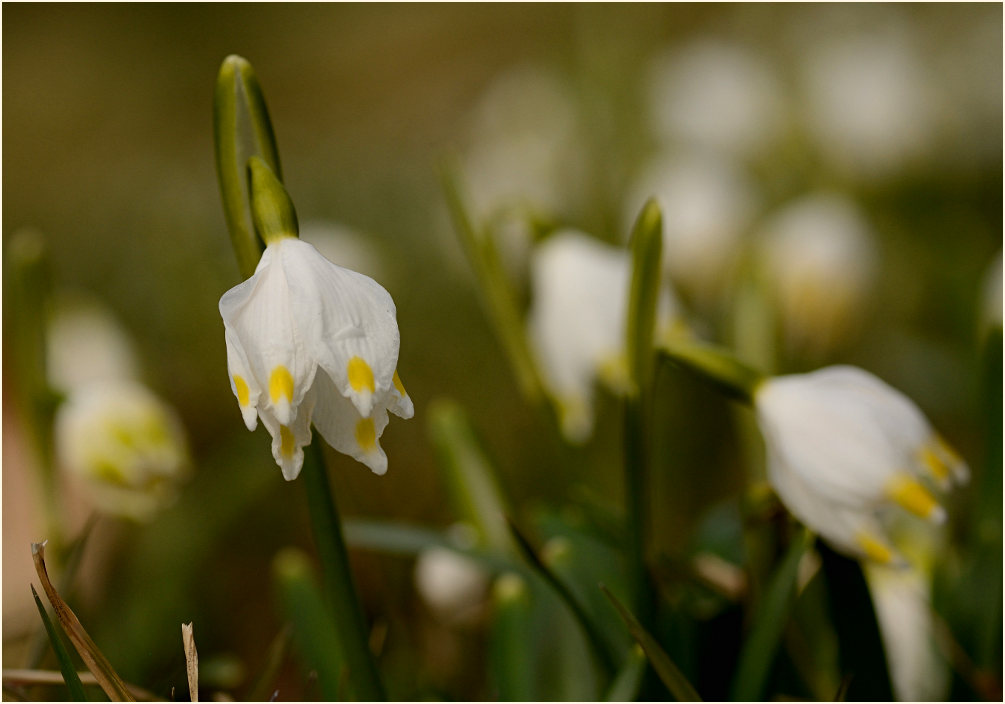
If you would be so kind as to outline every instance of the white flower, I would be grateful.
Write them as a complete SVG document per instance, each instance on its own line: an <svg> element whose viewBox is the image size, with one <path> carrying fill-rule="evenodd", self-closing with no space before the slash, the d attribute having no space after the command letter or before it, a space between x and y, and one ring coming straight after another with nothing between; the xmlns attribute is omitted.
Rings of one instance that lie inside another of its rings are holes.
<svg viewBox="0 0 1005 704"><path fill-rule="evenodd" d="M899 518L897 506L921 518L937 522L944 520L945 512L929 490L929 483L946 489L952 481L965 482L969 476L966 464L935 432L919 409L905 396L862 369L836 365L812 373L769 378L755 391L755 408L767 451L769 480L785 505L796 517L843 552L885 563L901 562L890 540L889 524Z"/></svg>
<svg viewBox="0 0 1005 704"><path fill-rule="evenodd" d="M800 64L804 73L808 127L823 154L835 165L855 175L868 176L886 176L923 152L931 138L935 122L933 105L921 60L902 33L894 29L863 33L815 43Z"/></svg>
<svg viewBox="0 0 1005 704"><path fill-rule="evenodd" d="M740 46L710 39L700 39L682 48L660 55L654 62L650 78L650 108L653 131L668 146L684 143L728 152L737 156L750 156L769 147L781 135L785 119L784 97L780 83L763 57Z"/></svg>
<svg viewBox="0 0 1005 704"><path fill-rule="evenodd" d="M111 313L102 305L85 297L76 296L58 300L47 327L47 375L53 388L67 393L96 381L134 379L138 377L139 364L130 337Z"/></svg>
<svg viewBox="0 0 1005 704"><path fill-rule="evenodd" d="M593 381L598 376L614 391L625 392L628 382L625 355L625 329L631 271L630 253L625 249L608 245L577 231L563 230L552 235L535 250L531 265L533 300L528 319L529 338L542 372L543 382L558 406L563 432L573 442L583 442L592 432ZM677 319L675 306L669 287L663 287L659 304L656 338L671 334Z"/></svg>
<svg viewBox="0 0 1005 704"><path fill-rule="evenodd" d="M188 455L183 429L175 413L142 385L129 381L113 382L105 380L74 389L56 413L55 436L58 457L62 468L81 482L97 508L106 512L139 520L147 519L158 509L171 502L175 497L177 484L187 476L189 468Z"/></svg>
<svg viewBox="0 0 1005 704"><path fill-rule="evenodd" d="M869 224L853 202L839 195L821 193L804 197L784 207L765 225L759 244L765 284L777 305L788 345L815 353L825 350L846 337L854 327L866 303L878 272L878 253Z"/></svg>
<svg viewBox="0 0 1005 704"><path fill-rule="evenodd" d="M388 422L388 410L405 419L413 416L413 406L396 372L399 338L394 304L388 292L370 278L329 262L310 244L293 237L282 237L268 245L253 276L224 294L219 305L224 322L232 390L238 400L247 427L254 430L259 417L272 436L272 453L288 481L297 477L303 464L303 446L311 441L311 422L333 448L362 462L378 474L385 473L388 461L378 441Z"/></svg>
<svg viewBox="0 0 1005 704"><path fill-rule="evenodd" d="M436 547L422 551L416 561L414 577L417 590L423 600L437 616L446 621L461 625L470 622L476 618L485 599L489 583L489 575L478 563L458 552L447 548Z"/></svg>
<svg viewBox="0 0 1005 704"><path fill-rule="evenodd" d="M757 204L757 195L741 169L731 160L714 154L690 151L654 160L634 183L626 199L625 222L632 222L644 203L652 196L658 200L663 218L663 262L675 285L702 305L710 305L727 285L742 247L742 238L753 220Z"/></svg>

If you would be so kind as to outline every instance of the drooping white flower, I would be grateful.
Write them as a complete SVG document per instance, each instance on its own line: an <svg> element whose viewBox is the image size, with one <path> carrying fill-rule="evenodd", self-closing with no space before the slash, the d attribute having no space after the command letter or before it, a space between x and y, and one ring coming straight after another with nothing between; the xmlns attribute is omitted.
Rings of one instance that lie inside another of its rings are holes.
<svg viewBox="0 0 1005 704"><path fill-rule="evenodd" d="M612 391L625 392L628 382L625 354L626 318L631 272L630 254L626 249L610 246L575 230L563 230L552 235L535 250L531 267L533 299L528 318L529 338L542 372L543 381L558 407L563 432L570 441L582 442L591 434L593 422L593 383L598 376ZM663 286L657 314L657 339L670 333L679 319L669 287Z"/></svg>
<svg viewBox="0 0 1005 704"><path fill-rule="evenodd" d="M79 481L97 508L105 512L144 521L175 498L177 486L189 473L188 451L183 429L175 413L152 393L136 382L103 380L73 389L57 412L55 422L55 440L60 466Z"/></svg>
<svg viewBox="0 0 1005 704"><path fill-rule="evenodd" d="M648 198L654 197L658 200L663 218L663 262L675 285L701 305L709 306L728 284L742 246L741 239L750 226L756 213L757 195L749 180L738 165L727 157L699 151L685 151L655 159L633 183L625 200L624 221L630 224Z"/></svg>
<svg viewBox="0 0 1005 704"><path fill-rule="evenodd" d="M803 197L785 206L765 224L759 242L764 284L778 309L787 344L791 347L814 353L827 349L847 336L860 317L878 273L878 253L871 230L862 214L852 201L836 194L820 193Z"/></svg>
<svg viewBox="0 0 1005 704"><path fill-rule="evenodd" d="M781 84L764 57L739 45L706 38L660 54L654 61L650 77L650 117L654 133L669 147L683 143L746 157L766 150L782 133L785 120L785 103Z"/></svg>
<svg viewBox="0 0 1005 704"><path fill-rule="evenodd" d="M294 237L279 237L268 245L252 277L222 295L219 307L224 321L231 385L248 429L255 429L259 417L271 435L273 456L288 481L297 477L303 464L303 447L310 442L312 421L325 440L338 451L353 457L378 474L385 473L388 461L378 441L388 422L387 410L405 419L413 416L413 406L396 372L399 338L394 304L388 292L368 277L329 262L311 245Z"/></svg>
<svg viewBox="0 0 1005 704"><path fill-rule="evenodd" d="M946 488L953 482L965 482L969 473L965 463L931 427L922 413L906 396L859 368L837 365L806 374L769 378L756 390L754 400L758 421L764 436L768 461L768 479L785 505L800 520L840 550L857 557L865 557L884 564L902 561L890 539L889 523L898 517L896 506L923 519L939 522L946 516L928 485Z"/></svg>

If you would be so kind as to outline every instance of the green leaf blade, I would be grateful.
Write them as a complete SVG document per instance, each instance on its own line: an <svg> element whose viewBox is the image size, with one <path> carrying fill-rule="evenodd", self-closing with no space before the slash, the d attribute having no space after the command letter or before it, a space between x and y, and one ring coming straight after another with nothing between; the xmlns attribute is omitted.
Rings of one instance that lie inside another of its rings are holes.
<svg viewBox="0 0 1005 704"><path fill-rule="evenodd" d="M69 690L71 701L87 701L83 686L69 653L54 625L49 618L37 594L33 585L31 585L32 594L50 642L58 660L63 679Z"/></svg>

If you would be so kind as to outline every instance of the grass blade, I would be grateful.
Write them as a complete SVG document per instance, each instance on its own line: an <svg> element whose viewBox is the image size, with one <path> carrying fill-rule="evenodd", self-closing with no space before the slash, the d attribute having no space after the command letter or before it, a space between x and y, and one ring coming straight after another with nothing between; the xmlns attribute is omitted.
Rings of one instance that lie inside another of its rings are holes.
<svg viewBox="0 0 1005 704"><path fill-rule="evenodd" d="M198 702L198 683L199 679L198 660L198 654L194 638L193 627L193 623L182 624L183 647L186 660L186 670L190 696L190 701L194 702Z"/></svg>
<svg viewBox="0 0 1005 704"><path fill-rule="evenodd" d="M63 679L69 690L71 701L87 701L80 678L65 646L55 627L49 618L37 594L33 585L31 585L32 594L50 642L58 660Z"/></svg>
<svg viewBox="0 0 1005 704"><path fill-rule="evenodd" d="M812 535L804 529L800 535L792 542L781 564L773 576L757 611L751 631L742 648L736 675L733 682L731 697L734 701L756 701L764 698L764 688L770 675L781 636L788 619L788 613L795 596L798 569L801 558L812 542Z"/></svg>
<svg viewBox="0 0 1005 704"><path fill-rule="evenodd" d="M677 667L659 644L641 625L637 620L618 600L607 588L601 585L601 589L617 610L635 640L642 648L657 674L674 697L679 701L702 701L696 690Z"/></svg>
<svg viewBox="0 0 1005 704"><path fill-rule="evenodd" d="M112 701L135 701L125 684L88 634L71 609L61 598L52 584L46 570L44 559L44 543L33 543L31 547L36 570L44 590L58 620L87 667L93 673L99 684Z"/></svg>

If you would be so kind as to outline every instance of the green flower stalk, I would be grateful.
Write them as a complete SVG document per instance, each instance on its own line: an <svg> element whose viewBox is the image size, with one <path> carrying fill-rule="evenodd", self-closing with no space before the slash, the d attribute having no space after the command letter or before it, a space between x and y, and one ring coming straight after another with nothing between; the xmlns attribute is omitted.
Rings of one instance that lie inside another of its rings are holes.
<svg viewBox="0 0 1005 704"><path fill-rule="evenodd" d="M329 262L311 245L298 239L298 223L293 203L281 183L275 142L262 95L249 64L238 57L227 57L219 75L215 111L216 154L227 221L241 269L250 278L224 294L219 305L225 328L231 388L249 431L261 420L272 437L272 454L287 480L294 480L303 471L312 526L321 563L326 595L335 618L336 634L352 691L362 700L384 700L383 686L368 644L368 633L352 577L337 508L334 502L320 442L313 436L312 425L329 444L381 474L387 471L387 458L379 443L391 412L408 419L415 411L396 371L399 340L394 304L389 294L372 279ZM236 183L237 174L247 181L247 193Z"/></svg>

